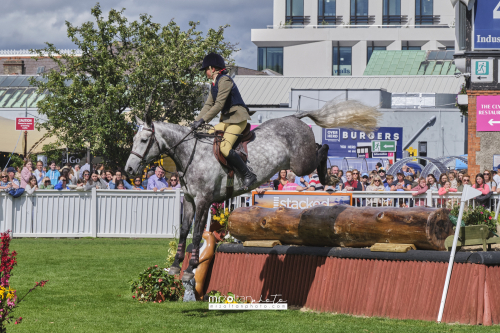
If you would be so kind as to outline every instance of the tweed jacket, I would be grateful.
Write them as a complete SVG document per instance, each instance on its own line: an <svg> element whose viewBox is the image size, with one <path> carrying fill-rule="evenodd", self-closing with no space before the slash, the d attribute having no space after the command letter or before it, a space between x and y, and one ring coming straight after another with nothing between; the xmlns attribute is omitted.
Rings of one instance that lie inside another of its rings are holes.
<svg viewBox="0 0 500 333"><path fill-rule="evenodd" d="M226 76L221 78L218 82L218 90L217 99L214 101L210 92L207 100L199 115L196 118L196 120L203 119L207 124L220 112L221 112L233 86L231 79ZM219 121L230 124L234 124L242 122L242 121L251 119L249 113L245 107L240 105L236 105L231 107L227 114L222 114Z"/></svg>

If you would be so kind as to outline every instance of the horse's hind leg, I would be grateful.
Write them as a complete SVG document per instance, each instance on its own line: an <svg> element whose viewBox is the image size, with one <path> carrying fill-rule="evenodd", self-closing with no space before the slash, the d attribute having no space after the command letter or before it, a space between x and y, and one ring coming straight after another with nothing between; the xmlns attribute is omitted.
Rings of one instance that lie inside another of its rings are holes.
<svg viewBox="0 0 500 333"><path fill-rule="evenodd" d="M180 274L181 269L180 264L184 259L185 254L186 240L193 220L194 214L194 202L188 200L191 199L186 196L185 195L183 205L183 217L181 225L180 236L177 252L173 263L169 270L169 275L176 275Z"/></svg>
<svg viewBox="0 0 500 333"><path fill-rule="evenodd" d="M205 203L198 203L196 206L196 210L195 223L193 231L193 248L190 259L188 268L184 272L182 280L186 282L194 278L194 274L193 270L199 265L199 252L200 244L203 232L205 228L208 216L209 208L210 203L203 202Z"/></svg>
<svg viewBox="0 0 500 333"><path fill-rule="evenodd" d="M329 146L325 144L324 145L319 147L317 151L317 171L319 179L322 185L326 185L326 179L327 171L328 165L327 167L328 154Z"/></svg>

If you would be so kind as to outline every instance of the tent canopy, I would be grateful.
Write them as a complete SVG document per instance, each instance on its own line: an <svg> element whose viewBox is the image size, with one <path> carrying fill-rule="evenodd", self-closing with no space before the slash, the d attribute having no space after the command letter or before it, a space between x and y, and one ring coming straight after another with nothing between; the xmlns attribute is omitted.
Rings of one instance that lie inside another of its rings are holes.
<svg viewBox="0 0 500 333"><path fill-rule="evenodd" d="M10 153L14 151L14 152L20 154L24 154L24 136L22 131L16 131L15 126L15 120L0 117L0 152L6 152ZM35 129L34 131L28 131L27 143L27 151L43 137L47 132L46 130L39 131ZM48 137L43 140L37 147L34 152L40 152L43 146L43 145L51 143L56 142L56 137ZM18 141L19 138L19 142L16 147L16 144Z"/></svg>

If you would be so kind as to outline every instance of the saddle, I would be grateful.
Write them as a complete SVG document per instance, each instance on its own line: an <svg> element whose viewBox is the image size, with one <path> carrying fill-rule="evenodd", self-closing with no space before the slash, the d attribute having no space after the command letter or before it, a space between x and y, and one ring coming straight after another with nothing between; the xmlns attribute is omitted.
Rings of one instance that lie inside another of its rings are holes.
<svg viewBox="0 0 500 333"><path fill-rule="evenodd" d="M240 155L244 162L247 162L248 156L247 144L254 140L255 136L254 132L250 130L250 124L247 125L243 132L239 136L237 140L233 145L233 149L236 153ZM223 140L224 132L225 131L215 131L215 136L213 144L213 151L216 159L224 166L233 171L233 167L228 164L226 159L223 155L220 150L220 145Z"/></svg>

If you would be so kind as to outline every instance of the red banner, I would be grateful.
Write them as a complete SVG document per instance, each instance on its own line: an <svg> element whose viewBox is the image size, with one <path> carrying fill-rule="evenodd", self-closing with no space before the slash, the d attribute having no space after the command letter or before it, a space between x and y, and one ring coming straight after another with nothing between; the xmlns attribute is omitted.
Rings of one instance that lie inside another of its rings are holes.
<svg viewBox="0 0 500 333"><path fill-rule="evenodd" d="M35 130L34 122L34 118L16 118L16 130L21 131L31 131Z"/></svg>

